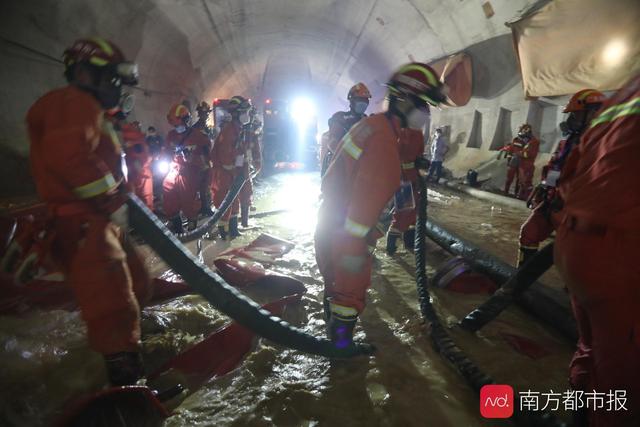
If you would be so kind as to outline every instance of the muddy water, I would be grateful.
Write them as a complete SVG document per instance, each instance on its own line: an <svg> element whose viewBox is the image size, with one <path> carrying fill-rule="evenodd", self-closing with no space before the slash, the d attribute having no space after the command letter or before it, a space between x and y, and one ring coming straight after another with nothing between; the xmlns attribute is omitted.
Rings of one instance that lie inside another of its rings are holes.
<svg viewBox="0 0 640 427"><path fill-rule="evenodd" d="M234 372L212 381L184 401L164 424L168 426L456 426L507 425L481 419L478 409L478 398L432 348L420 320L413 274L413 256L401 250L393 259L383 254L380 241L368 304L355 335L371 342L379 349L374 356L345 361L332 361L295 352L262 340ZM32 314L22 318L0 317L0 419L8 425L45 425L66 401L84 391L99 388L105 379L100 357L88 350L84 338L84 328L77 313L55 312ZM319 182L315 173L273 176L256 190L256 204L259 212L286 208L287 212L252 220L251 227L233 245L245 245L264 231L293 241L297 246L272 268L303 280L308 289L301 304L288 308L283 318L315 335L324 335L321 300L322 285L313 254L313 234ZM517 391L559 392L566 390L566 369L572 350L570 345L517 309L512 307L476 336L451 328L457 342L479 366L501 383L512 384ZM151 370L172 355L191 345L226 321L198 296L186 296L144 310L143 323L145 361ZM444 192L432 192L430 209L435 218L476 243L503 249L502 256L511 252L509 236L515 234L524 212L512 212ZM451 326L486 297L434 291L434 303L442 318ZM514 350L504 339L505 332L529 338L548 354L535 359ZM208 263L228 244L202 239L201 257ZM429 274L449 256L433 245L428 246ZM267 290L247 290L259 303L274 298ZM146 260L157 275L166 267L150 252Z"/></svg>

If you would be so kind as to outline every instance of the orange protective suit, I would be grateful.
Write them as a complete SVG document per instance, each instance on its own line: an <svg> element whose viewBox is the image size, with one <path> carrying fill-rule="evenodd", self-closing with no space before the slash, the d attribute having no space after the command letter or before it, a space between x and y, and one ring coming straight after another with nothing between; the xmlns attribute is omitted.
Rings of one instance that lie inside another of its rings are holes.
<svg viewBox="0 0 640 427"><path fill-rule="evenodd" d="M93 349L104 354L138 350L140 338L139 305L150 297L149 278L141 260L132 247L123 242L120 228L110 221L110 214L122 204L123 194L119 193L123 179L122 169L121 146L110 122L104 120L102 108L90 94L72 86L68 86L48 93L38 100L28 112L27 121L31 145L30 159L32 172L40 198L46 203L51 213L51 223L56 236L53 243L52 256L64 273L75 294L87 327L89 343Z"/></svg>
<svg viewBox="0 0 640 427"><path fill-rule="evenodd" d="M555 185L546 188L545 194L539 196L543 199L536 201L536 206L521 228L519 238L520 248L533 251L537 250L541 242L547 239L555 229L557 225L557 216L552 211L551 205L556 197L556 190ZM549 171L554 171L561 172L568 157L573 149L578 143L580 137L578 133L565 140L561 140L547 165L543 168L542 179L546 180Z"/></svg>
<svg viewBox="0 0 640 427"><path fill-rule="evenodd" d="M151 210L153 210L153 179L151 165L153 160L143 133L136 127L126 123L122 128L122 136L125 146L126 160L128 175L128 183L135 193L147 206Z"/></svg>
<svg viewBox="0 0 640 427"><path fill-rule="evenodd" d="M241 133L241 125L235 120L226 123L217 137L211 152L211 159L213 166L213 179L212 183L213 201L216 208L219 208L228 192L237 173L241 173L241 168L242 164L237 165L238 157L242 155L241 143L240 139ZM237 197L232 206L219 221L219 225L227 228L231 216L237 216L239 209L239 201ZM245 163L243 157L241 162Z"/></svg>
<svg viewBox="0 0 640 427"><path fill-rule="evenodd" d="M563 220L558 229L555 246L555 263L572 295L581 340L589 351L576 353L587 375L581 385L586 390L606 393L617 390L626 390L626 410L611 411L599 410L589 413L589 426L640 426L640 276L638 257L640 245L640 192L635 185L640 167L640 76L637 76L605 103L565 165L559 190L564 203Z"/></svg>
<svg viewBox="0 0 640 427"><path fill-rule="evenodd" d="M419 197L417 189L418 172L415 166L415 160L422 155L424 149L422 132L417 130L406 128L399 131L399 150L402 170L401 181L411 183L413 189L414 207L410 209L394 209L389 231L391 233L401 234L411 227L415 226L416 216L415 206Z"/></svg>
<svg viewBox="0 0 640 427"><path fill-rule="evenodd" d="M208 156L210 145L208 137L197 129L189 128L182 134L177 133L175 129L170 131L165 140L165 144L168 150L175 152L170 170L163 182L163 206L167 217L174 217L182 211L189 221L196 221L200 206L199 192L202 176L208 166Z"/></svg>
<svg viewBox="0 0 640 427"><path fill-rule="evenodd" d="M328 123L330 127L321 140L320 155L321 175L324 175L341 140L344 136L352 127L367 115L362 114L358 114L351 111L340 111L333 114ZM332 157L327 157L328 154Z"/></svg>
<svg viewBox="0 0 640 427"><path fill-rule="evenodd" d="M533 188L533 178L535 171L535 163L539 150L539 140L532 136L531 139L524 144L522 151L522 156L520 162L520 166L518 170L519 178L518 180L520 185L517 197L522 200L527 200Z"/></svg>
<svg viewBox="0 0 640 427"><path fill-rule="evenodd" d="M381 212L400 184L401 165L398 147L399 124L396 118L389 118L383 114L377 114L363 119L348 132L338 146L335 157L322 180L321 188L322 196L315 236L316 259L325 284L325 295L334 307L340 307L355 315L364 309L366 289L370 286L371 263L372 259L368 250L367 237L373 231Z"/></svg>

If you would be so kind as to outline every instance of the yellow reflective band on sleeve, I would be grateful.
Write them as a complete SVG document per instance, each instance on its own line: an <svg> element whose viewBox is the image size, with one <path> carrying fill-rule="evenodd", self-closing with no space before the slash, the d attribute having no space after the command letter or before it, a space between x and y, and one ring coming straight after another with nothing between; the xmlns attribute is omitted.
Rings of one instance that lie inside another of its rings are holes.
<svg viewBox="0 0 640 427"><path fill-rule="evenodd" d="M343 150L347 152L354 160L358 160L362 153L362 149L357 146L353 141L349 134L348 134L344 137L344 141L342 146Z"/></svg>
<svg viewBox="0 0 640 427"><path fill-rule="evenodd" d="M591 121L590 127L594 127L602 123L613 121L623 116L636 115L640 114L640 97L637 97L627 102L622 104L612 106L608 108Z"/></svg>
<svg viewBox="0 0 640 427"><path fill-rule="evenodd" d="M369 227L351 220L351 219L347 218L345 222L345 230L352 235L360 238L364 238L367 234L369 230Z"/></svg>
<svg viewBox="0 0 640 427"><path fill-rule="evenodd" d="M344 320L348 320L358 316L358 311L354 308L340 305L330 302L330 308L332 315L337 315L338 318L342 318Z"/></svg>
<svg viewBox="0 0 640 427"><path fill-rule="evenodd" d="M97 180L85 185L77 187L72 190L75 195L82 199L91 198L106 192L115 188L117 184L112 174L108 172L108 174Z"/></svg>
<svg viewBox="0 0 640 427"><path fill-rule="evenodd" d="M406 163L402 163L402 169L405 170L414 169L415 167L415 166L414 162L404 162Z"/></svg>

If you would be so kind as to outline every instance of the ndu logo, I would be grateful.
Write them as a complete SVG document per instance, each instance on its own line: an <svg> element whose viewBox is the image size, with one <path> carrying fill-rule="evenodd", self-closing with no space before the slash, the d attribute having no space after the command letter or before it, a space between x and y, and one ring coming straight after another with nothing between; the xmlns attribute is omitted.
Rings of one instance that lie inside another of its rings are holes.
<svg viewBox="0 0 640 427"><path fill-rule="evenodd" d="M480 393L480 413L485 418L508 418L512 416L514 411L514 395L513 388L508 385L500 385L490 384L482 387Z"/></svg>

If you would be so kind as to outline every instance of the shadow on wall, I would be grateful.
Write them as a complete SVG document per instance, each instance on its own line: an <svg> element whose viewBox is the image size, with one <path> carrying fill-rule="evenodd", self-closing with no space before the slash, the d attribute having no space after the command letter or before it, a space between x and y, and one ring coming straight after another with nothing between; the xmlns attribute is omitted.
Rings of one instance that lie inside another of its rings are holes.
<svg viewBox="0 0 640 427"><path fill-rule="evenodd" d="M506 92L521 81L511 34L505 34L481 42L470 46L464 50L472 59L472 96L477 98L492 99Z"/></svg>
<svg viewBox="0 0 640 427"><path fill-rule="evenodd" d="M450 138L451 134L451 126L445 126L445 132L446 137L449 142L449 150L447 153L447 159L453 159L457 155L460 150L460 147L466 142L467 138L467 131L460 132L456 134L455 138Z"/></svg>
<svg viewBox="0 0 640 427"><path fill-rule="evenodd" d="M540 141L540 153L550 153L561 136L558 124L558 116L560 109L557 105L538 100L534 100L529 103L529 108L527 116L527 121L532 127L533 133Z"/></svg>

